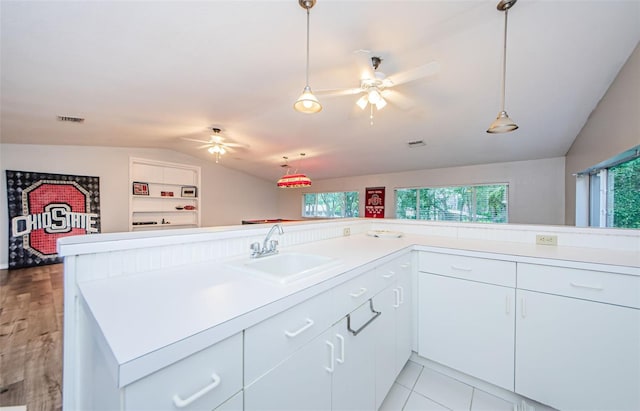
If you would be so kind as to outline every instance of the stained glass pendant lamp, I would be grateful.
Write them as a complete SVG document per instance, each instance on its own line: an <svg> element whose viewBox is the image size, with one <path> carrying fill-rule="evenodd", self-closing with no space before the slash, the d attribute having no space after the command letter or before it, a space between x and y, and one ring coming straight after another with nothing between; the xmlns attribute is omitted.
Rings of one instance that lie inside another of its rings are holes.
<svg viewBox="0 0 640 411"><path fill-rule="evenodd" d="M281 178L277 182L277 186L281 188L296 188L311 187L312 183L309 177L302 173L297 173L297 169L294 173L290 174L288 169L286 174ZM301 157L305 157L305 153L300 153ZM283 157L285 161L289 159L287 157Z"/></svg>

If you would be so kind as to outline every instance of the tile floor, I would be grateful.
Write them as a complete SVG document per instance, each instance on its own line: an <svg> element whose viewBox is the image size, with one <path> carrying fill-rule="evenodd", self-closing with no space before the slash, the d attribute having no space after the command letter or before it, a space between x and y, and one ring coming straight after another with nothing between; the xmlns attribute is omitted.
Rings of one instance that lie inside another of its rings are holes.
<svg viewBox="0 0 640 411"><path fill-rule="evenodd" d="M514 404L509 402L426 367L412 361L408 361L381 406L380 411L440 411L449 410L480 411L514 411Z"/></svg>

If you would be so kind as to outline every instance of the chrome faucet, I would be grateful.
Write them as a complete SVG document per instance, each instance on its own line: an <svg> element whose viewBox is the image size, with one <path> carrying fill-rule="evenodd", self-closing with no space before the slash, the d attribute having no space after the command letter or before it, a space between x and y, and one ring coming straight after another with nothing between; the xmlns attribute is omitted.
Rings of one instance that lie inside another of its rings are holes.
<svg viewBox="0 0 640 411"><path fill-rule="evenodd" d="M277 247L279 241L270 239L274 232L277 230L279 235L284 234L283 227L279 224L275 224L269 231L266 236L261 246L259 242L255 242L251 244L250 248L252 252L251 254L251 258L256 258L270 255L278 253Z"/></svg>

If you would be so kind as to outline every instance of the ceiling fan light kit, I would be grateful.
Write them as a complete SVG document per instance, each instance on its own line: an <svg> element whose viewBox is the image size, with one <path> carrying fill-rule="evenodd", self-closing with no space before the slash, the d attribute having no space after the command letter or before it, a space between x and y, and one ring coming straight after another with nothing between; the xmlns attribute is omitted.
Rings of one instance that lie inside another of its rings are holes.
<svg viewBox="0 0 640 411"><path fill-rule="evenodd" d="M306 37L307 41L306 46L306 85L301 96L296 101L294 104L294 109L299 112L309 114L320 112L322 110L322 106L318 100L313 94L309 85L309 17L310 13L309 11L315 4L317 0L299 0L299 5L306 10L307 18L307 30Z"/></svg>
<svg viewBox="0 0 640 411"><path fill-rule="evenodd" d="M497 5L497 10L504 12L505 19L504 22L504 35L502 69L501 98L501 109L496 118L489 127L486 132L489 133L504 133L513 131L518 129L518 125L509 117L505 109L505 95L506 61L507 37L507 26L508 10L516 4L517 0L501 0Z"/></svg>

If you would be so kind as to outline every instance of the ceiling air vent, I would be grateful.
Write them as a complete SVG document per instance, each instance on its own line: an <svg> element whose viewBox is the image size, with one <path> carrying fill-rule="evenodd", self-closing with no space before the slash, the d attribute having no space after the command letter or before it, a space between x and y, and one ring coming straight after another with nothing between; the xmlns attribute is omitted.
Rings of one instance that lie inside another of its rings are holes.
<svg viewBox="0 0 640 411"><path fill-rule="evenodd" d="M415 140L407 142L408 147L411 148L415 148L423 146L424 146L427 144L423 141L425 140Z"/></svg>
<svg viewBox="0 0 640 411"><path fill-rule="evenodd" d="M84 118L68 116L57 116L57 120L59 121L68 122L78 123L82 123L86 120Z"/></svg>

